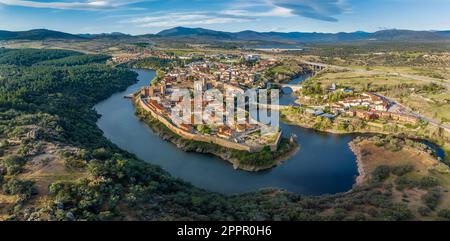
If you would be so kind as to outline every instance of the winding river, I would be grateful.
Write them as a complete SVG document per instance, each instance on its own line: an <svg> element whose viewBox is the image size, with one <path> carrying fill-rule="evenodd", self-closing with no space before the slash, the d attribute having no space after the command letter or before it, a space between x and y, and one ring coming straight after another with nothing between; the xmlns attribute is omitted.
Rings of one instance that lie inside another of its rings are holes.
<svg viewBox="0 0 450 241"><path fill-rule="evenodd" d="M159 165L174 176L190 182L198 187L217 192L228 194L247 192L270 187L285 189L299 194L310 195L332 194L347 191L351 189L358 174L355 157L348 145L355 135L337 135L321 133L308 129L282 124L283 133L287 136L295 134L300 145L300 150L281 165L268 171L253 173L236 170L227 162L211 155L183 152L174 145L161 139L148 127L137 118L134 113L134 108L130 100L122 98L128 94L133 93L143 86L148 85L155 76L155 72L150 70L137 70L139 81L123 92L114 94L108 99L97 104L94 108L101 116L97 124L106 137L121 148L135 154L140 158L150 163ZM286 104L294 99L289 93L281 97L280 103ZM303 81L305 77L295 79L293 83Z"/></svg>

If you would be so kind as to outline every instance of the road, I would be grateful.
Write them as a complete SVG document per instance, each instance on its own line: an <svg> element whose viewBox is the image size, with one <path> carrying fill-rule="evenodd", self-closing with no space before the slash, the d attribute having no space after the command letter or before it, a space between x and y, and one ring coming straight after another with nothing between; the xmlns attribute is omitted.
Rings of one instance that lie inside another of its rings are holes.
<svg viewBox="0 0 450 241"><path fill-rule="evenodd" d="M411 110L409 107L405 106L397 101L396 99L392 98L376 93L373 93L376 95L387 100L392 103L399 106L408 112L408 114L415 116L420 119L426 121L431 124L438 127L442 128L449 132L450 132L450 126L448 125L441 124L440 122L435 120L419 114Z"/></svg>
<svg viewBox="0 0 450 241"><path fill-rule="evenodd" d="M393 72L377 71L372 70L356 69L346 67L331 65L306 61L302 61L306 64L318 66L324 68L332 68L340 70L345 70L368 74L379 75L383 74L386 75L393 75L411 79L425 82L430 83L434 83L442 86L450 90L450 80L444 80L444 81L437 79L428 77L409 74ZM415 116L420 119L426 121L431 124L438 127L442 128L450 133L450 126L448 125L442 124L438 121L419 114L411 110L410 108L403 105L396 100L392 98L387 97L380 94L375 94L399 106L405 110L410 114Z"/></svg>
<svg viewBox="0 0 450 241"><path fill-rule="evenodd" d="M363 73L375 75L393 75L411 79L425 82L430 83L434 83L442 86L450 90L450 80L442 80L434 78L423 76L394 72L379 71L375 70L355 69L354 68L331 65L320 63L311 62L307 61L303 61L305 64L318 66L324 68L332 68L340 70L346 70L355 72L359 73Z"/></svg>

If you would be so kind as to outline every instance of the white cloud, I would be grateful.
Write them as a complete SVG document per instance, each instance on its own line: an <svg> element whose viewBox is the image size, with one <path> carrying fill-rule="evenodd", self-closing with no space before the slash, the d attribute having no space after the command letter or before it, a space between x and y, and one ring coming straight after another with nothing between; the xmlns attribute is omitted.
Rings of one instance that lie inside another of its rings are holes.
<svg viewBox="0 0 450 241"><path fill-rule="evenodd" d="M229 9L225 9L217 12L172 12L154 13L150 15L138 16L130 18L121 21L119 23L134 24L140 27L158 27L163 28L181 26L193 26L245 22L255 20L266 17L288 17L301 16L326 21L338 21L333 17L344 12L344 0L244 0L238 0L231 3Z"/></svg>
<svg viewBox="0 0 450 241"><path fill-rule="evenodd" d="M136 24L141 27L165 27L188 26L217 24L233 23L249 21L253 19L248 17L222 13L219 14L206 12L185 12L183 13L167 13L163 14L140 17L128 19L120 22L123 23L127 23Z"/></svg>
<svg viewBox="0 0 450 241"><path fill-rule="evenodd" d="M293 14L319 20L328 21L338 21L334 16L339 15L349 10L345 0L270 0L273 5L280 7L286 8L291 10Z"/></svg>
<svg viewBox="0 0 450 241"><path fill-rule="evenodd" d="M337 21L336 16L349 11L350 9L345 0L238 0L232 5L234 10L230 10L237 14L249 14L252 16L265 16L269 17L274 16L300 16L325 21ZM254 10L259 8L259 11Z"/></svg>
<svg viewBox="0 0 450 241"><path fill-rule="evenodd" d="M137 2L141 2L144 0L89 0L83 1L61 2L57 1L53 2L44 2L21 0L0 0L0 3L3 4L13 6L18 6L36 8L64 9L83 10L98 10L113 9L132 4Z"/></svg>
<svg viewBox="0 0 450 241"><path fill-rule="evenodd" d="M159 24L166 26L176 24L176 22L187 23L191 22L197 24L201 21L205 21L204 24L219 23L226 23L240 21L239 19L245 17L284 17L301 16L326 21L338 21L335 17L350 10L345 0L234 0L229 5L230 8L221 12L224 16L214 16L210 13L201 15L195 14L192 16L186 16L186 18L194 18L183 20L183 14L172 13L175 19L158 20ZM55 0L51 2L43 2L36 0L0 0L0 4L36 8L64 9L81 10L99 10L122 9L126 6L139 2L150 1L157 1L155 0L76 0L72 1L68 0ZM158 23L148 23L148 25L158 25Z"/></svg>
<svg viewBox="0 0 450 241"><path fill-rule="evenodd" d="M292 14L292 10L285 8L277 6L267 11L263 11L259 12L240 9L224 10L222 13L231 15L236 16L241 16L262 17L288 17L295 16Z"/></svg>

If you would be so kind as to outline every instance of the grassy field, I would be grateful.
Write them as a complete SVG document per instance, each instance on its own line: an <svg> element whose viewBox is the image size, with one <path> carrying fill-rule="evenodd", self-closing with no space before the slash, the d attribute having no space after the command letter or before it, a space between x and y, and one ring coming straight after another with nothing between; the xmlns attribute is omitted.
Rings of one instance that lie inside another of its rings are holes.
<svg viewBox="0 0 450 241"><path fill-rule="evenodd" d="M81 52L89 54L102 53L108 53L108 48L115 45L115 44L103 42L79 41L20 41L10 41L8 42L0 43L0 47L11 48L15 49L18 48L27 48L50 49L59 49L72 50Z"/></svg>
<svg viewBox="0 0 450 241"><path fill-rule="evenodd" d="M31 158L21 167L22 171L16 178L23 181L32 181L34 184L34 188L36 195L30 200L32 203L38 201L43 197L47 196L49 192L49 185L57 181L72 181L87 177L87 172L83 168L75 169L70 167L67 162L67 158L63 156L63 152L76 152L78 149L66 146L57 146L51 143L45 142L41 142L41 152ZM7 212L9 206L14 206L18 199L16 195L0 195L0 221L2 212ZM4 152L3 158L10 156L17 156L20 149L13 145L10 145ZM6 174L5 178L9 179L13 177ZM0 160L0 165L3 165L3 160Z"/></svg>
<svg viewBox="0 0 450 241"><path fill-rule="evenodd" d="M321 62L341 66L368 66L372 67L377 66L386 66L390 67L395 66L401 67L405 66L410 67L450 67L450 58L449 45L444 43L440 43L433 46L423 44L407 47L403 44L399 45L392 44L380 46L360 46L358 47L354 45L342 46L335 46L331 48L324 46L307 50L306 54L303 56L309 59L317 59Z"/></svg>
<svg viewBox="0 0 450 241"><path fill-rule="evenodd" d="M428 84L417 80L409 79L404 77L386 74L375 74L364 72L345 71L337 70L329 70L320 74L319 74L310 80L322 83L322 87L326 88L330 86L335 83L339 86L345 86L353 88L357 91L362 91L370 87L374 89L381 88L389 88L397 86L401 84L427 85Z"/></svg>
<svg viewBox="0 0 450 241"><path fill-rule="evenodd" d="M423 115L442 122L443 123L450 123L450 109L449 105L450 97L450 93L442 93L438 94L410 94L412 95L402 97L400 101L415 111Z"/></svg>
<svg viewBox="0 0 450 241"><path fill-rule="evenodd" d="M438 79L444 81L450 81L450 67L445 66L437 67L411 67L401 66L397 67L393 66L372 66L368 67L362 66L351 66L351 68L356 69L387 72L392 73L397 73L415 75L428 77Z"/></svg>
<svg viewBox="0 0 450 241"><path fill-rule="evenodd" d="M85 40L75 40L73 41L16 41L0 42L0 47L11 48L27 48L50 49L59 49L72 50L88 54L100 54L114 55L128 53L133 50L142 49L132 42L125 42L105 40L91 40L93 41Z"/></svg>

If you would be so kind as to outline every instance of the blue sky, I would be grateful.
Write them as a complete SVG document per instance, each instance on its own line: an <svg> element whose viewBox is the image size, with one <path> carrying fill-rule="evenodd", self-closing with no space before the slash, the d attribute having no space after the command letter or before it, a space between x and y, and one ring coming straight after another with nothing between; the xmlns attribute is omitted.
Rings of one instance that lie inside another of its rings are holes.
<svg viewBox="0 0 450 241"><path fill-rule="evenodd" d="M292 0L73 0L0 0L0 29L7 30L25 30L37 28L45 28L74 33L87 33L120 32L134 34L155 33L161 30L177 26L194 27L201 27L232 32L244 30L289 32L293 31L312 32L329 32L374 31L392 28L418 30L450 30L450 0Z"/></svg>

